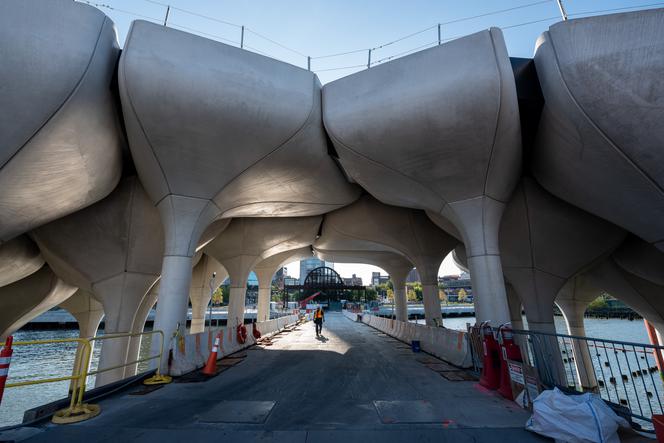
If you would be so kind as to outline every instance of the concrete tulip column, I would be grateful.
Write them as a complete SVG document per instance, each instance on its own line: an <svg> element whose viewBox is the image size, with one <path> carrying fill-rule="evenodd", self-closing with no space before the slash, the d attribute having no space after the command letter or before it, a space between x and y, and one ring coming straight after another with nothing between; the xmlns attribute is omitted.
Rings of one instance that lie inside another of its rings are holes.
<svg viewBox="0 0 664 443"><path fill-rule="evenodd" d="M211 300L211 289L210 285L212 282L215 291L228 276L228 274L223 266L210 256L203 254L192 272L192 281L190 289L190 297L192 313L192 317L190 327L190 334L202 333L205 329L205 321L208 310L208 305ZM212 280L213 273L216 277Z"/></svg>
<svg viewBox="0 0 664 443"><path fill-rule="evenodd" d="M408 269L386 269L386 271L390 277L393 287L396 320L408 322L408 311L406 285L406 279L412 267Z"/></svg>
<svg viewBox="0 0 664 443"><path fill-rule="evenodd" d="M324 122L343 167L361 186L383 203L426 210L443 217L454 226L466 245L475 296L476 315L479 321L490 320L496 325L510 320L498 246L498 231L503 210L518 179L522 154L519 114L514 77L501 31L492 28L348 76L324 85ZM438 296L432 280L424 286L425 304L431 311ZM428 320L429 324L440 318L439 314ZM415 263L419 271L423 264Z"/></svg>
<svg viewBox="0 0 664 443"><path fill-rule="evenodd" d="M45 263L36 244L25 235L21 235L13 239L6 243L0 245L0 287L8 285L24 278L39 270Z"/></svg>
<svg viewBox="0 0 664 443"><path fill-rule="evenodd" d="M357 249L353 250L351 243L334 229L335 223L335 215L329 221L331 230L327 230L326 225L328 218L323 223L323 234L317 241L314 247L315 254L322 260L338 263L368 263L379 267L387 272L393 285L396 320L408 321L406 286L406 279L409 272L413 269L413 265L402 255L394 252L385 246L377 243L371 244L365 240L354 245Z"/></svg>
<svg viewBox="0 0 664 443"><path fill-rule="evenodd" d="M312 252L310 245L299 249L285 251L271 256L259 262L253 269L258 279L259 284L259 288L257 306L257 322L262 322L270 319L271 283L275 272L286 263L311 256Z"/></svg>
<svg viewBox="0 0 664 443"><path fill-rule="evenodd" d="M146 293L158 278L163 250L163 233L158 213L136 177L126 177L107 198L80 211L36 229L32 234L45 259L58 275L68 282L93 294L104 306L105 335L130 333L134 317ZM129 337L103 339L99 365L100 369L124 365L128 357ZM96 379L97 387L123 378L126 368L121 367L99 374Z"/></svg>
<svg viewBox="0 0 664 443"><path fill-rule="evenodd" d="M134 22L127 37L118 68L119 89L131 152L138 173L152 201L159 209L165 232L165 247L155 328L163 330L169 338L174 332L183 333L191 275L192 259L203 231L215 220L237 217L304 216L318 215L356 200L360 190L349 184L329 155L321 120L320 82L312 72L246 51L180 31L139 20ZM234 315L242 316L244 292L244 271L254 263L245 263L233 271L227 267L232 279L231 300ZM166 368L166 359L162 359L162 368Z"/></svg>
<svg viewBox="0 0 664 443"><path fill-rule="evenodd" d="M244 318L246 289L248 276L258 263L267 258L283 252L308 246L314 241L323 217L276 217L274 218L241 218L233 219L227 228L204 248L204 252L217 260L225 267L229 274L231 284L228 311L228 325L243 324ZM263 277L264 285L266 280L265 273Z"/></svg>
<svg viewBox="0 0 664 443"><path fill-rule="evenodd" d="M524 326L522 318L522 305L521 301L513 287L510 284L506 284L506 291L508 299L508 303L510 312L510 322L513 329L523 330Z"/></svg>
<svg viewBox="0 0 664 443"><path fill-rule="evenodd" d="M123 135L119 124L112 84L120 51L113 22L99 9L73 1L3 0L0 4L0 52L2 56L0 110L0 233L0 244L44 224L72 213L99 201L111 192L120 179L122 168Z"/></svg>
<svg viewBox="0 0 664 443"><path fill-rule="evenodd" d="M40 270L18 281L0 288L0 301L2 301L2 309L0 309L0 342L31 320L61 303L75 293L77 288L64 282L55 275L48 265L44 265Z"/></svg>
<svg viewBox="0 0 664 443"><path fill-rule="evenodd" d="M557 22L537 39L534 59L545 102L538 128L537 141L532 157L532 172L539 183L551 193L573 205L624 228L664 251L664 170L660 167L664 162L662 113L659 98L664 96L664 84L661 80L661 73L664 68L664 40L661 33L664 22L664 10L654 9ZM651 107L654 100L659 104Z"/></svg>
<svg viewBox="0 0 664 443"><path fill-rule="evenodd" d="M624 230L568 204L548 193L530 178L524 178L517 187L505 211L500 230L500 246L505 278L514 289L525 310L529 329L534 332L556 333L554 318L554 302L561 288L580 271L603 259L619 246L626 236ZM551 362L554 381L564 387L568 384L557 337L541 335L538 339L544 359Z"/></svg>
<svg viewBox="0 0 664 443"><path fill-rule="evenodd" d="M401 257L402 263L414 264L420 274L423 286L423 294L426 320L428 325L442 325L442 321L437 276L440 265L445 256L458 244L458 240L449 235L434 224L423 211L385 205L370 196L364 196L356 202L346 207L327 214L323 224L322 234L314 245L316 251L336 253L343 255L345 251L366 251L365 257L372 258L371 252L388 252Z"/></svg>
<svg viewBox="0 0 664 443"><path fill-rule="evenodd" d="M104 313L102 304L93 298L92 294L86 291L78 289L74 294L58 306L68 311L77 321L79 329L79 338L84 338L88 339L95 336ZM83 345L79 343L77 347L77 355L80 356L75 362L72 373L72 375L77 375L81 369L81 365L85 363L82 357L81 353L83 349ZM70 392L75 391L77 384L76 380L72 380L70 387ZM90 354L87 362L88 366L92 358L92 351Z"/></svg>
<svg viewBox="0 0 664 443"><path fill-rule="evenodd" d="M593 287L586 282L583 276L578 276L569 281L560 291L556 299L556 304L562 312L565 319L569 335L575 336L586 337L584 322L584 314L589 303L601 295L602 291L600 289ZM572 347L577 374L578 383L584 391L596 391L598 386L590 351L587 341L572 339Z"/></svg>

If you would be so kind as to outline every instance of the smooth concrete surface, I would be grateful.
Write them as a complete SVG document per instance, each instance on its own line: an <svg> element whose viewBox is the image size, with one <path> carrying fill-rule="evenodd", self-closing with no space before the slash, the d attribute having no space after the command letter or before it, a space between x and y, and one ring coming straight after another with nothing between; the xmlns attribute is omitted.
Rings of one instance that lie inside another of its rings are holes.
<svg viewBox="0 0 664 443"><path fill-rule="evenodd" d="M582 274L568 281L558 294L555 302L562 313L566 323L569 335L582 337L586 336L584 321L585 312L589 303L602 295L602 291L588 282ZM580 340L572 339L572 347L578 379L577 383L585 390L594 390L598 387L592 359L587 342Z"/></svg>
<svg viewBox="0 0 664 443"><path fill-rule="evenodd" d="M553 306L555 298L566 282L578 273L606 257L622 243L626 234L621 228L570 205L547 192L532 179L524 177L519 184L506 208L500 228L500 243L502 266L505 278L514 289L524 307L530 330L555 333Z"/></svg>
<svg viewBox="0 0 664 443"><path fill-rule="evenodd" d="M55 275L48 265L44 265L40 270L19 281L0 288L0 337L0 341L4 341L5 338L39 315L58 305L75 293L77 288L66 283Z"/></svg>
<svg viewBox="0 0 664 443"><path fill-rule="evenodd" d="M233 219L226 229L210 243L203 248L204 252L219 261L228 271L230 278L230 295L228 313L229 322L243 323L244 316L246 287L249 273L259 262L276 254L306 247L312 244L318 232L322 217L318 216L307 217L239 218Z"/></svg>
<svg viewBox="0 0 664 443"><path fill-rule="evenodd" d="M136 176L124 178L115 190L105 199L89 207L36 229L32 234L47 261L57 275L72 285L91 292L104 306L106 334L130 332L135 315L146 293L159 277L164 246L162 227L158 212L143 189ZM99 367L104 368L124 364L127 360L128 338L103 340ZM99 374L96 380L98 386L123 378L124 370L120 368Z"/></svg>
<svg viewBox="0 0 664 443"><path fill-rule="evenodd" d="M77 320L79 331L79 338L90 338L96 336L100 322L104 315L103 305L93 297L92 293L79 288L73 295L58 305L69 312ZM76 359L73 364L72 375L80 373L82 360ZM77 344L77 353L81 353L84 346L81 342ZM73 387L77 381L71 380L71 386ZM89 357L89 363L93 358L92 352Z"/></svg>
<svg viewBox="0 0 664 443"><path fill-rule="evenodd" d="M323 92L323 111L324 121L342 165L348 174L382 203L422 209L440 215L448 221L440 226L444 229L451 223L466 245L476 298L478 319L501 323L509 319L498 246L498 232L502 211L519 177L521 161L521 135L515 81L501 31L491 28L348 76L325 85Z"/></svg>
<svg viewBox="0 0 664 443"><path fill-rule="evenodd" d="M664 127L661 123L664 103L664 83L660 80L664 68L664 8L640 11L568 20L554 24L539 39L536 46L535 62L545 101L533 156L533 171L538 181L553 194L585 210L619 225L664 250L664 170L664 153L661 148L664 138Z"/></svg>
<svg viewBox="0 0 664 443"><path fill-rule="evenodd" d="M156 327L170 331L184 314L182 295L190 286L187 274L191 271L191 262L182 258L192 256L202 234L209 224L220 217L307 216L321 214L354 201L361 191L350 184L328 154L325 134L322 126L320 82L312 72L247 51L177 30L142 21L134 21L127 37L118 72L121 98L130 146L136 168L153 202L159 207L166 232L166 243Z"/></svg>
<svg viewBox="0 0 664 443"><path fill-rule="evenodd" d="M13 283L26 277L39 270L45 263L43 258L40 253L39 249L31 239L24 235L21 235L0 246L0 287Z"/></svg>
<svg viewBox="0 0 664 443"><path fill-rule="evenodd" d="M625 271L610 258L599 263L583 273L586 283L595 288L602 290L619 299L654 325L658 331L664 331L664 307L660 301L664 288Z"/></svg>
<svg viewBox="0 0 664 443"><path fill-rule="evenodd" d="M0 244L22 233L83 208L103 198L111 192L119 180L122 167L121 160L124 144L112 90L112 83L119 51L114 25L99 9L69 0L40 1L36 0L5 0L0 3L0 52L2 59L0 66L0 196Z"/></svg>
<svg viewBox="0 0 664 443"><path fill-rule="evenodd" d="M257 313L256 322L263 322L270 319L270 308L272 280L277 270L287 263L312 257L312 250L310 245L294 250L289 250L270 256L259 262L254 266L253 270L257 276L259 289L257 304Z"/></svg>
<svg viewBox="0 0 664 443"><path fill-rule="evenodd" d="M232 441L335 442L392 442L403 441L442 442L513 442L548 441L523 429L529 414L516 405L478 386L476 382L449 382L416 359L427 356L402 349L404 345L365 325L348 320L340 314L329 313L323 328L323 338L317 341L311 321L290 333L278 335L273 346L247 350L247 359L205 383L172 384L144 396L117 395L100 403L103 412L97 418L77 424L49 428L26 441L33 442L63 440L72 441L215 441L221 439Z"/></svg>
<svg viewBox="0 0 664 443"><path fill-rule="evenodd" d="M200 259L193 269L189 297L191 305L192 315L190 326L190 334L198 333L203 331L205 327L205 320L212 294L223 282L228 277L228 273L222 265L213 258L205 254L201 254Z"/></svg>
<svg viewBox="0 0 664 443"><path fill-rule="evenodd" d="M389 252L402 255L417 268L423 286L437 286L438 282L437 277L440 264L448 253L458 244L458 240L436 226L423 211L384 204L370 196L364 196L356 202L344 208L332 212L326 215L323 222L321 235L314 244L315 250L320 253L339 253L343 255L344 251L367 251L371 253ZM428 290L422 294L426 297L425 304L427 325L442 324L442 319L437 291Z"/></svg>

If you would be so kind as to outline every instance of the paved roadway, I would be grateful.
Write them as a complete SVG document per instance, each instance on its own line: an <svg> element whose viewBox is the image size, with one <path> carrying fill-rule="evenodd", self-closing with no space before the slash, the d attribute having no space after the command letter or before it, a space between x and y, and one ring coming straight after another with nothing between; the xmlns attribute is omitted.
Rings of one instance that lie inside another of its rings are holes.
<svg viewBox="0 0 664 443"><path fill-rule="evenodd" d="M419 361L427 355L411 353L400 343L365 325L356 323L338 314L331 313L326 320L323 339L316 339L312 324L308 323L289 333L281 334L269 348L253 347L245 360L205 383L175 383L143 396L118 395L101 402L102 414L96 418L76 425L50 426L27 441L34 442L68 441L104 442L155 441L159 442L232 441L334 442L354 443L410 441L427 442L469 442L474 441L511 442L547 441L522 429L529 414L471 381L448 381Z"/></svg>

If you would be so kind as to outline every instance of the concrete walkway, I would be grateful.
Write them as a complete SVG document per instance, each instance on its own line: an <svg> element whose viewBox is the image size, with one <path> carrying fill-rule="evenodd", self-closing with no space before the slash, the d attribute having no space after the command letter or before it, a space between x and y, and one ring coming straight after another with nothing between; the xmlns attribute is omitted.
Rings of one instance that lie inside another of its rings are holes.
<svg viewBox="0 0 664 443"><path fill-rule="evenodd" d="M515 405L479 387L476 382L448 381L419 361L426 354L413 354L397 341L365 325L355 323L339 314L330 313L321 340L316 339L312 323L308 323L291 332L280 335L271 347L253 347L244 361L205 383L185 383L173 384L144 396L118 395L101 402L102 414L96 418L76 425L52 426L28 440L32 442L77 441L113 442L146 441L237 441L336 442L353 443L410 441L427 442L469 442L473 441L512 442L546 441L522 429L529 415Z"/></svg>

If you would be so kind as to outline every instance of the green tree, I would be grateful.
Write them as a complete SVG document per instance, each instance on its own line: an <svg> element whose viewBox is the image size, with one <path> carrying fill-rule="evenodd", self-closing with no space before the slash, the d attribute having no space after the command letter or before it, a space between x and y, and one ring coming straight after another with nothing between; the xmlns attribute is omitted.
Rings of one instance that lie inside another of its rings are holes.
<svg viewBox="0 0 664 443"><path fill-rule="evenodd" d="M591 302L589 304L587 308L589 310L603 309L608 307L608 305L606 301L606 297L603 295L601 295Z"/></svg>

